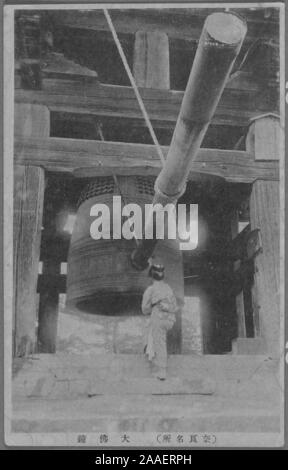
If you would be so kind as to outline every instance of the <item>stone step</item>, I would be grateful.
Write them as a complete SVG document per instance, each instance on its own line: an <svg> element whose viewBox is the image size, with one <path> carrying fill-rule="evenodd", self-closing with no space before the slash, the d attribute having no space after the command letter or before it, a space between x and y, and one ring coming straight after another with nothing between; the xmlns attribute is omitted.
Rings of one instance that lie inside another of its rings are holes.
<svg viewBox="0 0 288 470"><path fill-rule="evenodd" d="M156 378L143 378L103 381L84 379L80 380L72 379L58 380L52 377L46 378L42 376L35 381L30 381L30 384L23 388L19 387L14 391L14 398L21 396L29 398L43 398L47 399L72 398L85 396L89 397L101 395L162 395L191 395L195 394L210 395L214 393L216 384L213 380L205 378L200 378L192 380L185 380L178 378L169 378L165 381L161 381Z"/></svg>
<svg viewBox="0 0 288 470"><path fill-rule="evenodd" d="M239 337L232 342L232 350L233 354L241 355L245 354L246 355L261 355L265 349L265 346L263 338L241 338Z"/></svg>
<svg viewBox="0 0 288 470"><path fill-rule="evenodd" d="M280 424L279 407L281 392L277 375L279 365L265 356L169 356L167 379L164 383L152 377L150 367L143 355L124 355L112 354L88 356L57 353L53 355L43 354L15 361L12 387L13 393L13 409L12 430L19 432L117 432L121 431L156 432L188 432L192 430L226 432L278 432Z"/></svg>
<svg viewBox="0 0 288 470"><path fill-rule="evenodd" d="M22 374L44 372L55 374L59 378L64 378L68 375L79 376L89 376L97 373L97 377L104 378L112 375L114 377L151 377L151 370L148 360L141 354L103 354L99 355L63 354L58 353L56 354L41 354L30 356L27 358L16 358L13 365L15 378ZM277 369L277 361L273 361L266 356L240 355L241 356L225 355L206 355L202 356L192 355L172 355L168 357L168 373L172 376L178 375L182 376L193 376L195 371L207 372L214 376L239 377L249 376L254 370L272 368Z"/></svg>
<svg viewBox="0 0 288 470"><path fill-rule="evenodd" d="M93 382L88 390L88 396L91 397L101 395L117 395L121 394L126 395L188 395L212 395L215 391L216 384L213 380L205 378L200 378L192 380L186 380L172 377L165 380L166 381L161 381L156 378L134 379L124 380L115 382L105 383Z"/></svg>
<svg viewBox="0 0 288 470"><path fill-rule="evenodd" d="M42 354L27 359L17 360L15 364L15 373L13 381L13 398L20 397L73 397L87 394L93 384L95 394L106 393L125 393L132 394L144 392L154 394L162 387L168 393L202 393L214 391L223 395L235 394L240 396L266 396L273 401L279 398L279 385L277 377L277 363L264 356L185 356L170 356L168 360L167 382L161 386L156 379L152 379L151 369L148 362L143 355L117 355L110 354L93 356L58 354L54 355Z"/></svg>
<svg viewBox="0 0 288 470"><path fill-rule="evenodd" d="M159 396L135 395L132 400L128 397L120 396L116 399L112 396L96 396L91 398L72 400L53 400L33 399L17 401L14 407L12 426L12 431L17 432L99 432L103 433L120 432L192 432L233 432L279 432L280 420L275 407L267 407L267 403L260 401L230 399L230 400L215 396L186 395L179 397L171 396Z"/></svg>

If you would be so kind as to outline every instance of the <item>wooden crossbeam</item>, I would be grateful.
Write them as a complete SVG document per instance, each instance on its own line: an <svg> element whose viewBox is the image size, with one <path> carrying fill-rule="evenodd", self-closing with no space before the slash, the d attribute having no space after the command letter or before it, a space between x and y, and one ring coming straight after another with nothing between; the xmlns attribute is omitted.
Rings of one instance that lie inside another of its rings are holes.
<svg viewBox="0 0 288 470"><path fill-rule="evenodd" d="M64 80L47 78L42 80L42 89L30 91L19 88L20 84L16 82L15 99L16 103L26 103L41 104L47 106L51 111L117 117L123 118L144 119L132 88L124 86L104 85L88 82L84 80ZM252 118L260 114L271 112L277 113L277 106L274 93L264 94L253 87L246 89L238 89L239 79L235 86L233 82L227 86L217 107L212 123L218 125L247 126ZM151 121L163 121L176 123L183 97L183 91L160 90L141 88L140 93Z"/></svg>
<svg viewBox="0 0 288 470"><path fill-rule="evenodd" d="M158 175L161 167L161 163L157 155L155 147L151 145L94 141L90 140L81 140L61 138L48 138L44 139L16 137L14 145L14 156L16 164L41 166L49 171L70 173L80 177L101 176L111 175L112 172L124 175ZM201 149L193 163L190 179L194 179L195 173L219 176L230 182L250 183L258 179L265 180L279 180L279 165L277 161L255 161L247 152L231 150L207 149ZM168 147L161 147L165 156L168 151Z"/></svg>
<svg viewBox="0 0 288 470"><path fill-rule="evenodd" d="M129 10L118 9L111 12L113 22L118 33L127 34L134 34L137 30L148 31L163 31L171 38L177 38L198 41L205 18L211 13L212 9L161 9L150 9L142 10L128 9ZM96 31L108 31L107 23L101 10L87 11L82 11L80 16L76 10L58 10L57 13L51 13L59 27L64 26L80 29L86 29ZM263 17L258 17L257 12L251 12L246 9L241 12L248 21L248 29L247 40L252 42L255 38L271 36L277 37L277 16L275 14L265 21L265 28L263 28ZM213 11L218 10L213 7Z"/></svg>

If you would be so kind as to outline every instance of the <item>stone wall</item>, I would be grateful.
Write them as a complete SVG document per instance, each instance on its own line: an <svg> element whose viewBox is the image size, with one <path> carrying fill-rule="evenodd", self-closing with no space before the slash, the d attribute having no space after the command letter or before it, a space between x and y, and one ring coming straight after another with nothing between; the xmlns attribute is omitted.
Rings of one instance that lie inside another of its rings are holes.
<svg viewBox="0 0 288 470"><path fill-rule="evenodd" d="M65 308L65 296L61 295L60 308L58 323L57 338L57 351L64 352L88 354L93 353L101 354L106 353L137 353L142 354L144 346L144 333L148 318L139 315L131 316L110 316L85 314L78 311ZM198 297L185 297L185 301L182 314L182 352L185 354L201 354L202 350L200 320L200 305Z"/></svg>
<svg viewBox="0 0 288 470"><path fill-rule="evenodd" d="M201 329L200 306L200 300L198 297L186 296L184 298L184 306L182 312L182 354L202 354L202 334Z"/></svg>

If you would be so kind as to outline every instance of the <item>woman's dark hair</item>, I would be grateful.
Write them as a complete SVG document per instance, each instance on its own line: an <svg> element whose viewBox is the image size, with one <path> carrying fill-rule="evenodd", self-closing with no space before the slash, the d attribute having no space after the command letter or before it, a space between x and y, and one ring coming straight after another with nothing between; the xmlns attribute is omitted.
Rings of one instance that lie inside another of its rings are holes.
<svg viewBox="0 0 288 470"><path fill-rule="evenodd" d="M148 275L154 279L157 280L162 280L164 277L164 270L165 270L163 265L158 265L154 264L150 267Z"/></svg>

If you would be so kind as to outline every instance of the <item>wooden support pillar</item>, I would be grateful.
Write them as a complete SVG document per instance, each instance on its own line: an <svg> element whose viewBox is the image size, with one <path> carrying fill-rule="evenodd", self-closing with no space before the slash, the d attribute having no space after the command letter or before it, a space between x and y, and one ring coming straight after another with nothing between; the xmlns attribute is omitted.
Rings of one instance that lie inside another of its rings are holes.
<svg viewBox="0 0 288 470"><path fill-rule="evenodd" d="M237 337L243 338L246 337L245 311L244 304L244 295L243 290L237 295L236 296L236 303L237 325ZM233 214L232 213L231 226L231 231L232 239L234 239L238 234L238 230L239 218L238 211L235 210ZM234 263L234 269L237 269L238 261L237 261L235 262Z"/></svg>
<svg viewBox="0 0 288 470"><path fill-rule="evenodd" d="M33 352L36 344L37 310L38 306L37 297L37 283L39 262L45 180L44 170L40 167L15 165L14 170L14 212L13 243L14 255L13 259L14 299L13 326L14 352L15 356L25 356ZM49 111L46 107L38 105L17 104L15 108L15 135L29 137L49 137Z"/></svg>
<svg viewBox="0 0 288 470"><path fill-rule="evenodd" d="M136 82L139 87L162 89L170 89L169 41L166 33L157 31L149 32L138 31L136 34L135 39L133 63L133 72Z"/></svg>
<svg viewBox="0 0 288 470"><path fill-rule="evenodd" d="M39 309L38 343L38 352L43 353L55 353L56 349L57 328L59 304L59 287L57 284L57 279L59 279L60 269L61 263L51 257L43 262L43 275L47 275L47 282L41 285Z"/></svg>
<svg viewBox="0 0 288 470"><path fill-rule="evenodd" d="M15 136L31 137L36 138L46 138L50 136L50 111L46 106L27 103L16 103L15 108L14 130Z"/></svg>
<svg viewBox="0 0 288 470"><path fill-rule="evenodd" d="M280 305L279 296L280 274L280 217L279 208L280 202L279 181L265 181L257 180L253 185L250 201L250 213L251 229L260 228L263 252L257 255L255 262L254 291L252 295L259 310L259 321L260 335L264 342L265 351L273 356L278 357L280 352ZM263 116L254 121L250 127L246 142L247 150L255 155L255 159L275 160L279 158L279 148L280 125L279 120L273 116Z"/></svg>
<svg viewBox="0 0 288 470"><path fill-rule="evenodd" d="M14 216L13 241L14 255L13 259L14 271L14 313L13 317L14 321L14 354L17 356L26 356L34 351L36 340L37 314L37 292L36 294L39 261L44 189L44 172L41 168L16 165L14 169Z"/></svg>

